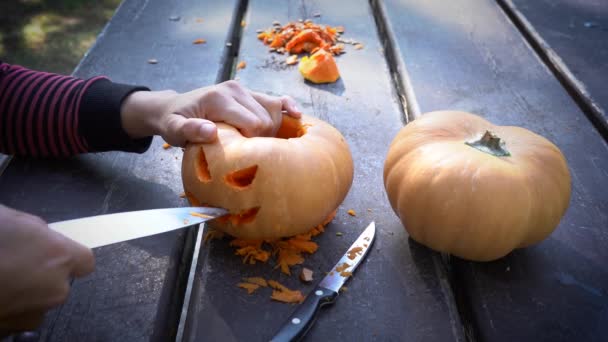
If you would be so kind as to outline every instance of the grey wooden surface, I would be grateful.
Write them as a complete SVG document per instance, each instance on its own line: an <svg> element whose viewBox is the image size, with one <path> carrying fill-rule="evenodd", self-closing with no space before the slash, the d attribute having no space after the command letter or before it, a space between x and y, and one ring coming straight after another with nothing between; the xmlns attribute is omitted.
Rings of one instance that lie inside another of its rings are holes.
<svg viewBox="0 0 608 342"><path fill-rule="evenodd" d="M95 249L97 270L86 278L74 281L68 302L50 314L41 330L41 340L56 341L124 341L171 340L175 336L191 255L193 231L184 230ZM97 42L75 71L75 75L84 78L96 75L105 75L118 82L144 85L156 90L169 89L184 91L212 84L219 78L230 51L226 46L237 1L166 1L126 0L98 38ZM187 205L178 195L183 191L181 180L181 149L163 150L161 139L156 138L150 150L144 154L108 153L80 156L61 161L49 161L14 158L0 179L0 203L39 215L49 222L105 213ZM208 41L203 45L191 44L198 37ZM146 63L151 58L158 59L158 64ZM177 15L180 20L169 20Z"/></svg>
<svg viewBox="0 0 608 342"><path fill-rule="evenodd" d="M356 238L371 221L376 221L377 239L366 260L347 284L348 291L340 295L335 305L324 310L306 337L306 341L394 341L401 340L460 341L464 339L445 273L440 266L439 255L409 240L399 221L392 211L384 192L382 177L383 162L392 138L402 126L403 118L397 98L392 92L391 78L378 37L370 4L365 0L350 1L348 6L338 2L318 1L250 1L246 18L247 22L238 59L247 61L247 67L235 74L242 84L252 89L273 94L288 94L294 97L304 112L326 120L342 132L350 146L355 166L354 182L349 194L339 209L336 217L318 240L320 249L303 263L314 271L316 282L322 278L325 271L329 271ZM261 276L279 281L306 294L313 289L313 285L303 285L297 277L300 267L293 267L294 276L287 277L272 265L244 265L224 241L215 241L206 246L201 256L188 317L186 340L258 341L269 340L295 306L270 301L270 291L263 291L250 295L235 285L245 276ZM344 36L362 42L366 47L361 51L347 45L347 54L336 58L341 77L335 84L315 85L304 82L296 67L281 63L287 56L267 53L268 48L256 38L256 30L268 28L274 20L284 23L302 18L334 26L343 25L346 29ZM359 215L353 218L345 212L353 208ZM321 13L321 18L313 17L313 13Z"/></svg>
<svg viewBox="0 0 608 342"><path fill-rule="evenodd" d="M514 0L500 0L508 11L523 18L521 25L524 30L528 30L536 34L551 62L563 76L572 79L572 83L576 86L585 106L589 107L590 114L596 116L599 125L603 130L604 138L608 137L608 87L604 86L608 70L608 2L601 0L540 0L536 1Z"/></svg>
<svg viewBox="0 0 608 342"><path fill-rule="evenodd" d="M554 142L565 153L572 175L573 189L570 207L558 228L547 240L535 246L514 252L496 262L478 263L453 260L454 286L468 332L483 341L554 341L565 340L588 341L601 340L608 335L608 245L608 151L606 143L549 70L538 58L495 2L474 0L444 1L385 0L388 14L422 112L443 109L459 109L477 113L498 124L518 125L539 133Z"/></svg>

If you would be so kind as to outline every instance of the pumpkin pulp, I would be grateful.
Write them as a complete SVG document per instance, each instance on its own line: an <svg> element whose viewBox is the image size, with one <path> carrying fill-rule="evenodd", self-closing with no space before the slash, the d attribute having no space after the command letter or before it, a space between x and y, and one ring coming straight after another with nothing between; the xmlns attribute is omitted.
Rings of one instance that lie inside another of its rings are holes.
<svg viewBox="0 0 608 342"><path fill-rule="evenodd" d="M503 140L491 131L487 130L482 136L482 137L476 140L465 142L465 144L485 153L490 154L494 156L499 157L511 156L510 152L505 149Z"/></svg>

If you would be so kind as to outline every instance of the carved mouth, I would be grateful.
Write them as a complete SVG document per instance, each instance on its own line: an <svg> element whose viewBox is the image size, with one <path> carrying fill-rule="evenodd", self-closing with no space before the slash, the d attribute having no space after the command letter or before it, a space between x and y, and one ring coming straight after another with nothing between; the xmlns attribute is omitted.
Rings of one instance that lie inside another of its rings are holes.
<svg viewBox="0 0 608 342"><path fill-rule="evenodd" d="M252 222L255 218L260 208L261 207L256 207L247 209L235 214L231 214L227 215L217 218L217 221L221 223L226 223L230 222L234 226L236 226Z"/></svg>

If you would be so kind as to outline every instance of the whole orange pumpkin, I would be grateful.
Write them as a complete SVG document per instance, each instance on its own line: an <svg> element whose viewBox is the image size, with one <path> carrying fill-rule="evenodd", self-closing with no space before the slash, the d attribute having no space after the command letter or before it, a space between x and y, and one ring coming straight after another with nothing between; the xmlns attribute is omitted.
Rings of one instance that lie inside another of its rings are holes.
<svg viewBox="0 0 608 342"><path fill-rule="evenodd" d="M571 189L570 175L566 161L560 150L548 140L524 128L507 126L496 126L478 116L466 112L443 111L428 113L402 128L391 144L384 166L384 184L392 207L413 239L435 250L452 254L468 260L485 261L497 259L517 248L528 246L544 239L557 227L569 204Z"/></svg>
<svg viewBox="0 0 608 342"><path fill-rule="evenodd" d="M182 176L184 188L192 205L203 205L223 207L230 211L231 215L212 221L212 226L235 237L250 239L273 239L305 233L323 222L334 212L344 199L350 188L353 178L353 162L347 142L337 129L322 120L305 115L300 120L285 116L276 138L268 137L245 138L236 128L218 122L218 140L210 144L189 144L185 149L182 165Z"/></svg>

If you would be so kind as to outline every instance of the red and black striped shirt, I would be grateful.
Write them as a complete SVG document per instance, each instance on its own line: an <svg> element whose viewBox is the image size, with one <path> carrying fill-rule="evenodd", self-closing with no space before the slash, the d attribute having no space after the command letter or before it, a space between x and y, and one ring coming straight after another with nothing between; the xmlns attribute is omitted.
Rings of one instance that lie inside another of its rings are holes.
<svg viewBox="0 0 608 342"><path fill-rule="evenodd" d="M130 93L140 90L149 90L148 88L111 82L108 78L100 76L84 80L73 77L35 71L19 66L0 62L0 152L12 155L26 155L36 157L65 157L81 153L117 150L143 153L150 145L152 138L132 140L122 129L120 111L122 102Z"/></svg>

